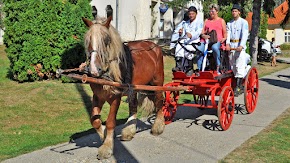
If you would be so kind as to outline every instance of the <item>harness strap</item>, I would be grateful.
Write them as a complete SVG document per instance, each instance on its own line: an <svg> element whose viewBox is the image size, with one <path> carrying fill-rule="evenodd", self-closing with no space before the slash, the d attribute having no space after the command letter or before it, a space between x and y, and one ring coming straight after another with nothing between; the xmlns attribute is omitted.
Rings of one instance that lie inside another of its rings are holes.
<svg viewBox="0 0 290 163"><path fill-rule="evenodd" d="M197 50L195 51L191 51L186 48L179 40L178 42L182 48L186 51L190 53L194 53L192 54L196 53L196 51L202 52L196 47L193 47Z"/></svg>

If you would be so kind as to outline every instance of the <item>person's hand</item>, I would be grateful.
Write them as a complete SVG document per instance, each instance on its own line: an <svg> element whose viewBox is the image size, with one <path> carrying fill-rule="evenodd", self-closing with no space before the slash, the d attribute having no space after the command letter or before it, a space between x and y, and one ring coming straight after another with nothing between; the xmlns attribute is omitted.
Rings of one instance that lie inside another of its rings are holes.
<svg viewBox="0 0 290 163"><path fill-rule="evenodd" d="M192 35L190 33L186 33L186 34L188 38L192 38Z"/></svg>
<svg viewBox="0 0 290 163"><path fill-rule="evenodd" d="M183 31L183 28L182 28L180 29L179 29L178 33L179 31L179 35L182 35Z"/></svg>
<svg viewBox="0 0 290 163"><path fill-rule="evenodd" d="M202 38L206 40L210 38L210 36L208 35L203 34L202 37Z"/></svg>
<svg viewBox="0 0 290 163"><path fill-rule="evenodd" d="M220 42L223 43L226 41L226 38L222 38Z"/></svg>
<svg viewBox="0 0 290 163"><path fill-rule="evenodd" d="M226 50L229 51L230 51L230 45L228 44L226 44Z"/></svg>
<svg viewBox="0 0 290 163"><path fill-rule="evenodd" d="M236 48L236 51L241 52L243 48L244 47L240 46Z"/></svg>

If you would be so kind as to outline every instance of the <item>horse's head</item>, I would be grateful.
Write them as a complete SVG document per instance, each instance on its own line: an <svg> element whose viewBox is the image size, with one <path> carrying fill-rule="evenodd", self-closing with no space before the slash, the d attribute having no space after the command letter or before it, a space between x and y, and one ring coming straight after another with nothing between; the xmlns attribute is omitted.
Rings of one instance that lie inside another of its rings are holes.
<svg viewBox="0 0 290 163"><path fill-rule="evenodd" d="M85 37L85 45L87 56L90 62L89 67L89 71L93 77L99 77L101 76L108 71L109 65L112 59L111 60L110 51L111 40L110 27L110 23L112 19L112 17L110 17L106 20L100 20L96 22L93 22L85 18L82 18L84 22L89 29L86 34Z"/></svg>

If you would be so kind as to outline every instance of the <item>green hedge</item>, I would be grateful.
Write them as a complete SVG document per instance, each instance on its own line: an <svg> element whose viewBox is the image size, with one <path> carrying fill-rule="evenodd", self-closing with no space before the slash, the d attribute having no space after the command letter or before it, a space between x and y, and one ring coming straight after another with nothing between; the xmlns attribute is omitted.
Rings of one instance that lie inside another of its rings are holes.
<svg viewBox="0 0 290 163"><path fill-rule="evenodd" d="M288 43L283 43L285 44L281 44L280 47L281 50L290 50L290 44Z"/></svg>
<svg viewBox="0 0 290 163"><path fill-rule="evenodd" d="M5 29L4 42L7 48L6 51L11 64L10 69L14 79L21 82L38 80L44 77L48 77L59 68L72 68L78 66L85 58L83 43L83 36L86 30L86 28L81 19L83 17L92 18L91 11L90 0L24 0L18 1L4 0L4 7L5 17L4 21Z"/></svg>

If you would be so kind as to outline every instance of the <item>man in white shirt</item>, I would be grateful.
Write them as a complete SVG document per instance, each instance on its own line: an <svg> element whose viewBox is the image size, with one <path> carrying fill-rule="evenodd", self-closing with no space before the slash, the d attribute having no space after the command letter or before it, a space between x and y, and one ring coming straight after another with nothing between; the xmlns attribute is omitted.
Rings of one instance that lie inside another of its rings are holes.
<svg viewBox="0 0 290 163"><path fill-rule="evenodd" d="M188 10L188 14L189 20L184 23L183 22L183 27L179 30L179 34L184 39L180 41L183 45L177 44L175 53L176 67L172 69L173 72L178 71L183 71L185 72L187 76L191 76L193 72L193 61L194 55L191 51L196 51L198 50L194 48L194 46L188 44L195 43L201 42L200 41L200 35L202 31L203 25L203 21L201 20L196 19L197 14L197 10L194 6L190 6ZM201 45L197 47L199 51L204 51L204 48L202 43ZM189 66L183 67L183 64L185 60L186 57Z"/></svg>
<svg viewBox="0 0 290 163"><path fill-rule="evenodd" d="M248 22L244 19L240 17L241 8L238 4L234 4L232 8L232 14L233 20L227 23L227 34L228 32L226 43L226 49L230 51L232 49L236 49L232 51L231 52L229 56L229 60L232 71L233 70L236 80L236 86L234 91L235 95L236 96L237 96L242 93L243 89L242 83L243 79L246 74L246 66L247 68L246 60L247 60L245 51L247 47L246 48L246 43L249 35Z"/></svg>
<svg viewBox="0 0 290 163"><path fill-rule="evenodd" d="M184 35L184 33L180 35L179 32L179 30L183 28L183 27L187 20L188 22L189 18L187 14L188 13L184 14L184 17L182 21L176 26L174 31L173 32L171 37L170 50L173 55L175 55L175 49L177 45L177 42L176 41L180 39L180 37Z"/></svg>

